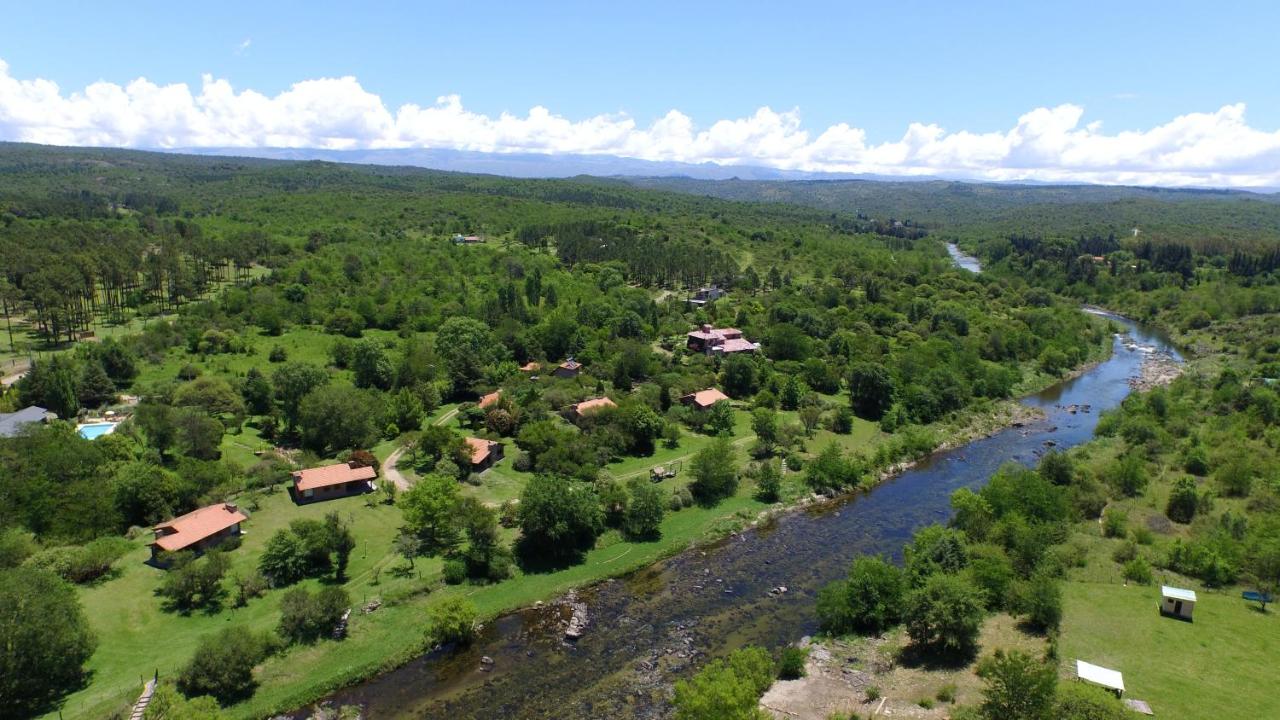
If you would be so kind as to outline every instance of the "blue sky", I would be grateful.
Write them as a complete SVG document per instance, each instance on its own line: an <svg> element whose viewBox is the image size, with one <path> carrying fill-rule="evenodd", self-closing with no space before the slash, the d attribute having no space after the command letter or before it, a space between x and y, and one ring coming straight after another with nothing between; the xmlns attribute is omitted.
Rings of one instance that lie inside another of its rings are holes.
<svg viewBox="0 0 1280 720"><path fill-rule="evenodd" d="M861 130L867 146L901 141L911 123L937 125L948 133L1008 133L1025 113L1069 105L1081 110L1076 128L1101 120L1095 132L1148 131L1189 113L1211 113L1242 103L1248 128L1263 133L1263 154L1280 126L1280 56L1275 52L1280 3L1089 2L675 3L281 3L214 2L192 10L175 3L20 3L7 8L0 54L10 78L21 81L50 80L65 97L99 81L124 86L140 77L162 87L183 84L199 95L203 74L227 81L237 93L248 89L272 98L305 80L351 76L392 114L405 103L431 107L438 97L457 94L466 111L492 119L504 112L523 117L536 105L571 123L621 114L644 129L676 109L699 132L722 120L748 118L765 106L780 114L795 110L810 140L841 122ZM0 133L16 134L15 111L0 116ZM777 152L749 155L769 165ZM706 153L708 160L743 161ZM29 131L15 139L41 139Z"/></svg>

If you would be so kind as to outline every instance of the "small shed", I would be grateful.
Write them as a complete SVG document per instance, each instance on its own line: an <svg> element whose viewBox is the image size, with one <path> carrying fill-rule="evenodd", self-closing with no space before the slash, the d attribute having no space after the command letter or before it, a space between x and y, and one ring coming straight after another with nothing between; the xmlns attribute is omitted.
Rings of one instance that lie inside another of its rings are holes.
<svg viewBox="0 0 1280 720"><path fill-rule="evenodd" d="M552 373L555 377L570 379L578 377L583 365L571 357L559 365Z"/></svg>
<svg viewBox="0 0 1280 720"><path fill-rule="evenodd" d="M1161 591L1162 597L1160 608L1162 614L1186 620L1192 620L1194 608L1197 601L1197 594L1191 590L1162 585Z"/></svg>
<svg viewBox="0 0 1280 720"><path fill-rule="evenodd" d="M1119 697L1125 690L1122 674L1118 671L1092 664L1078 659L1076 665L1078 679L1104 688L1114 693Z"/></svg>

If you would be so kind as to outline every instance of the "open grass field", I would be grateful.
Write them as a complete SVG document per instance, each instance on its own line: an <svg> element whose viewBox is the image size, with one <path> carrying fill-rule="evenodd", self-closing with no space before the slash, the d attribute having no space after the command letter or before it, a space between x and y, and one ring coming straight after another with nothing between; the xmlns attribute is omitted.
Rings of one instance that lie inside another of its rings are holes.
<svg viewBox="0 0 1280 720"><path fill-rule="evenodd" d="M1074 674L1074 660L1080 659L1123 672L1128 697L1147 700L1158 717L1198 720L1225 718L1255 719L1280 717L1280 696L1275 692L1277 669L1280 665L1280 611L1259 612L1256 604L1244 602L1236 589L1213 593L1194 586L1199 598L1192 623L1161 616L1158 611L1159 587L1071 581L1064 585L1065 612L1060 649L1064 674Z"/></svg>
<svg viewBox="0 0 1280 720"><path fill-rule="evenodd" d="M164 572L143 563L149 556L146 536L136 540L136 548L117 563L118 576L79 591L92 627L100 643L88 666L93 678L88 687L69 696L61 712L64 717L100 718L134 699L140 687L140 677L159 671L162 677L172 677L191 656L200 637L235 623L261 631L274 627L278 620L279 589L240 608L233 608L230 595L216 612L197 611L187 616L163 610L161 599L154 594ZM375 570L390 564L387 550L400 524L400 510L389 506L367 506L363 498L350 498L296 507L283 490L265 496L244 527L243 546L228 553L232 561L230 576L253 569L270 535L297 517L319 518L336 510L349 520L358 544L351 558L346 588L356 602L390 588L394 580L387 575L380 579L383 589L373 586Z"/></svg>
<svg viewBox="0 0 1280 720"><path fill-rule="evenodd" d="M170 348L160 363L144 363L135 384L142 385L158 382L177 380L179 371L189 363L205 373L226 376L242 376L255 367L269 375L278 364L268 363L268 357L272 349L278 346L286 351L286 361L302 361L325 367L331 363L330 351L337 337L314 328L295 327L277 336L269 336L253 330L240 336L245 343L247 352L214 354L204 356L188 352L185 347ZM393 345L399 342L395 332L373 329L364 331L364 337L382 341ZM339 371L348 375L349 371Z"/></svg>

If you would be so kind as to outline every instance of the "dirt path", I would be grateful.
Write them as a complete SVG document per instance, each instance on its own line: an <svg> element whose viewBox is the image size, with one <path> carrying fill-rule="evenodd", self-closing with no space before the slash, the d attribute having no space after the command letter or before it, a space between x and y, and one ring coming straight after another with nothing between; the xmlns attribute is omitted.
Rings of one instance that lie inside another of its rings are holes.
<svg viewBox="0 0 1280 720"><path fill-rule="evenodd" d="M411 485L408 481L399 471L397 467L398 460L404 451L404 448L399 448L387 457L382 466L382 470L384 479L393 483L396 487L398 491L406 491L410 489Z"/></svg>
<svg viewBox="0 0 1280 720"><path fill-rule="evenodd" d="M6 388L18 382L29 370L29 363L25 359L16 361L11 364L7 363L8 367L4 367L0 372L4 373L3 377L0 377L0 385Z"/></svg>
<svg viewBox="0 0 1280 720"><path fill-rule="evenodd" d="M392 482L396 486L398 491L407 491L412 487L412 483L398 470L398 461L406 449L402 447L392 452L382 464L382 472L385 480ZM459 409L455 407L431 424L439 426L444 425L457 415Z"/></svg>

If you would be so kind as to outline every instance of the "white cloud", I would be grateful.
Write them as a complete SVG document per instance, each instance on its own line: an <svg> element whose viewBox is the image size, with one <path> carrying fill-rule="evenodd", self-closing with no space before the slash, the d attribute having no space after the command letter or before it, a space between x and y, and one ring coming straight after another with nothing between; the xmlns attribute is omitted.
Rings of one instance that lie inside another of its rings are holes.
<svg viewBox="0 0 1280 720"><path fill-rule="evenodd" d="M252 38L244 38L236 47L232 53L239 56L247 55L252 45Z"/></svg>
<svg viewBox="0 0 1280 720"><path fill-rule="evenodd" d="M1027 111L1006 131L979 133L947 129L935 124L912 123L898 140L871 144L865 131L844 122L816 132L805 128L798 108L780 112L764 106L748 117L718 120L700 128L692 118L674 109L645 128L628 115L604 114L575 122L538 105L522 116L504 113L495 117L466 110L459 95L441 96L431 105L408 104L392 109L352 77L307 79L272 97L205 75L196 91L184 83L159 85L141 77L124 85L99 81L79 91L65 92L48 79L15 79L0 59L0 139L52 144L168 148L195 147L437 148L500 152L607 154L651 160L769 166L784 169L900 175L942 175L994 180L1030 180L1165 185L1280 186L1280 131L1257 130L1247 123L1244 104L1228 105L1211 112L1188 113L1151 128L1106 134L1100 121L1085 122L1085 109L1072 103Z"/></svg>

